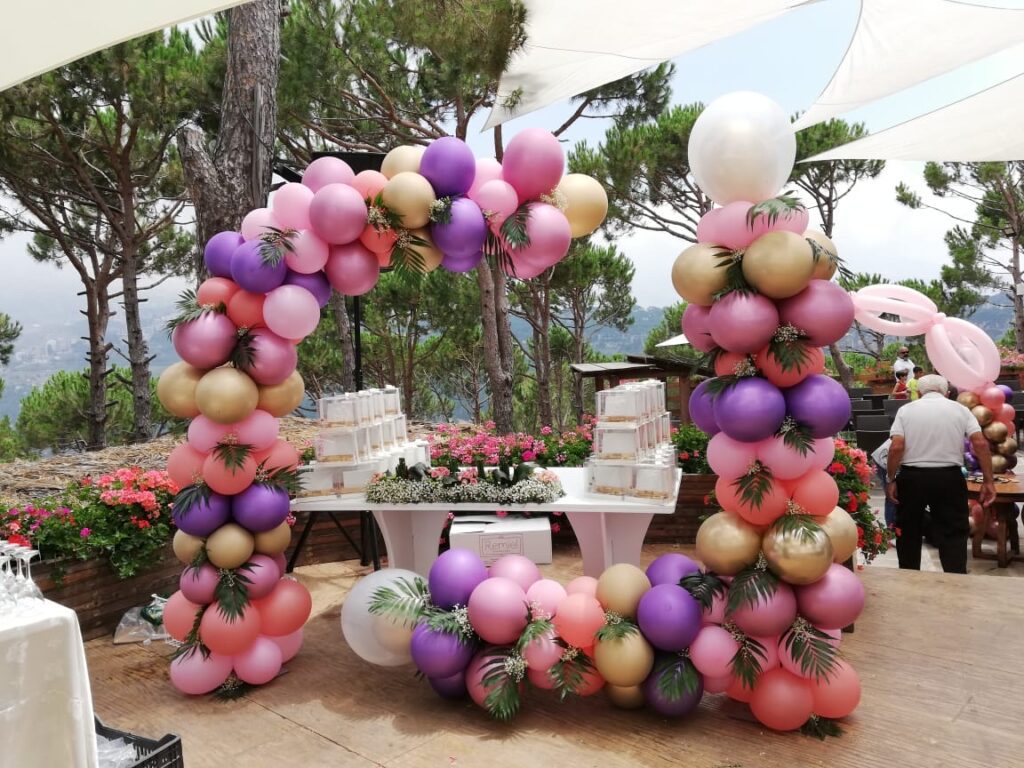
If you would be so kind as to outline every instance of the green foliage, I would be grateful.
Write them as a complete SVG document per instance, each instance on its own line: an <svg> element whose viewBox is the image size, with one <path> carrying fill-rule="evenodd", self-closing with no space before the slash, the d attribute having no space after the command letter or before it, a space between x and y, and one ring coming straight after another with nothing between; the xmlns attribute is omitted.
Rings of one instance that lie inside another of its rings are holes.
<svg viewBox="0 0 1024 768"><path fill-rule="evenodd" d="M686 590L701 606L703 610L708 611L712 608L715 597L724 597L727 592L727 585L717 575L709 571L699 571L682 578L678 585Z"/></svg>
<svg viewBox="0 0 1024 768"><path fill-rule="evenodd" d="M836 737L841 736L843 732L837 721L827 718L812 715L804 725L800 729L801 734L813 737L823 741L828 737Z"/></svg>
<svg viewBox="0 0 1024 768"><path fill-rule="evenodd" d="M5 313L0 312L0 367L8 365L13 354L14 344L20 335L22 330L22 326ZM2 393L2 386L0 386L0 393Z"/></svg>
<svg viewBox="0 0 1024 768"><path fill-rule="evenodd" d="M612 612L605 612L605 624L595 633L595 639L600 642L617 642L637 633L640 631L638 625L630 619L621 616Z"/></svg>
<svg viewBox="0 0 1024 768"><path fill-rule="evenodd" d="M24 456L27 452L20 434L16 430L7 416L5 416L0 419L0 464L12 461L17 458ZM0 388L0 394L2 394L2 388Z"/></svg>
<svg viewBox="0 0 1024 768"><path fill-rule="evenodd" d="M887 527L882 519L876 516L869 503L872 473L865 451L849 446L845 441L837 439L833 463L826 469L836 482L840 492L838 505L850 514L858 528L858 547L867 562L886 552L895 540L895 532Z"/></svg>
<svg viewBox="0 0 1024 768"><path fill-rule="evenodd" d="M411 581L403 578L395 580L394 587L380 587L372 595L368 610L373 615L385 616L407 627L414 626L430 614L429 589L425 579L418 577Z"/></svg>
<svg viewBox="0 0 1024 768"><path fill-rule="evenodd" d="M686 654L679 654L674 657L665 657L657 662L652 672L656 676L659 693L668 701L677 701L685 695L695 693L700 682L700 675Z"/></svg>
<svg viewBox="0 0 1024 768"><path fill-rule="evenodd" d="M699 353L690 345L683 345L676 347L657 348L657 344L680 334L682 317L688 303L682 301L665 308L661 322L651 330L645 340L643 352L647 355L674 359L699 360Z"/></svg>
<svg viewBox="0 0 1024 768"><path fill-rule="evenodd" d="M673 430L671 437L677 456L677 464L686 474L710 474L711 470L707 461L707 447L709 436L693 424L681 424L677 429Z"/></svg>
<svg viewBox="0 0 1024 768"><path fill-rule="evenodd" d="M837 666L840 655L830 636L799 616L792 626L782 636L784 648L798 665L802 675L820 681L825 681L831 677Z"/></svg>
<svg viewBox="0 0 1024 768"><path fill-rule="evenodd" d="M778 587L779 581L778 577L766 568L760 561L758 564L743 569L736 574L729 588L726 610L727 615L747 606L753 606L761 602L767 602L775 593Z"/></svg>

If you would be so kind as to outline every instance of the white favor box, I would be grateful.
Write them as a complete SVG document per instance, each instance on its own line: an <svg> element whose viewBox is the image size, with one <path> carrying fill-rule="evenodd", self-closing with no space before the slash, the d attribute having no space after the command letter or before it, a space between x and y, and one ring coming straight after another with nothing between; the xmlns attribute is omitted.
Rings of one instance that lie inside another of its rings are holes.
<svg viewBox="0 0 1024 768"><path fill-rule="evenodd" d="M355 427L358 423L357 403L355 398L347 394L321 398L318 403L319 417L321 422L326 426Z"/></svg>
<svg viewBox="0 0 1024 768"><path fill-rule="evenodd" d="M611 389L603 390L597 393L597 421L599 425L603 423L635 423L641 419L644 408L642 391L636 389L620 386Z"/></svg>
<svg viewBox="0 0 1024 768"><path fill-rule="evenodd" d="M360 430L329 428L321 431L314 441L314 447L316 455L318 461L341 464L354 464L366 459L368 455L368 447L366 441Z"/></svg>
<svg viewBox="0 0 1024 768"><path fill-rule="evenodd" d="M397 415L402 412L401 399L401 393L399 389L392 385L387 385L383 388L385 407L385 415Z"/></svg>
<svg viewBox="0 0 1024 768"><path fill-rule="evenodd" d="M634 487L634 481L635 465L607 465L588 462L586 466L586 488L588 494L607 496L627 496L632 494Z"/></svg>
<svg viewBox="0 0 1024 768"><path fill-rule="evenodd" d="M638 426L627 427L623 425L618 425L614 427L598 427L594 429L593 456L597 461L636 462L642 458L645 447L642 442L641 431Z"/></svg>
<svg viewBox="0 0 1024 768"><path fill-rule="evenodd" d="M405 414L399 414L393 418L394 425L395 441L396 445L404 445L408 439L408 433L407 420Z"/></svg>
<svg viewBox="0 0 1024 768"><path fill-rule="evenodd" d="M547 564L552 562L552 549L550 523L546 517L528 518L513 515L503 518L492 515L474 515L455 518L451 525L449 539L451 548L465 548L476 552L487 566L503 556L513 554L525 556L537 564Z"/></svg>
<svg viewBox="0 0 1024 768"><path fill-rule="evenodd" d="M299 468L301 490L296 496L301 497L308 497L332 495L336 492L336 485L339 479L338 472L335 468L312 464Z"/></svg>
<svg viewBox="0 0 1024 768"><path fill-rule="evenodd" d="M365 389L356 393L356 397L358 405L358 414L360 426L367 426L372 422L374 409L371 401L372 397L371 393Z"/></svg>
<svg viewBox="0 0 1024 768"><path fill-rule="evenodd" d="M676 469L674 465L664 463L639 464L634 469L633 488L631 493L626 495L647 501L666 501L675 497L677 493L676 480Z"/></svg>
<svg viewBox="0 0 1024 768"><path fill-rule="evenodd" d="M363 462L352 469L346 468L341 471L341 483L337 490L338 494L348 494L364 492L372 477L382 470L378 461Z"/></svg>
<svg viewBox="0 0 1024 768"><path fill-rule="evenodd" d="M393 418L386 418L381 422L382 436L382 449L389 450L396 445L395 430L395 423Z"/></svg>
<svg viewBox="0 0 1024 768"><path fill-rule="evenodd" d="M382 452L384 448L383 431L383 427L381 423L374 423L369 426L367 430L369 449L371 454L376 454Z"/></svg>

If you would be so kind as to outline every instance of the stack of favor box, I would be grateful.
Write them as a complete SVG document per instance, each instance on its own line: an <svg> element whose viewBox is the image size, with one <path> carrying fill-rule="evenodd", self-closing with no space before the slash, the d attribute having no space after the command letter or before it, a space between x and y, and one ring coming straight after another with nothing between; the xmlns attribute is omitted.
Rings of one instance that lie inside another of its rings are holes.
<svg viewBox="0 0 1024 768"><path fill-rule="evenodd" d="M592 456L586 461L588 495L619 497L639 501L667 501L676 495L676 466L675 453L670 440L670 416L666 409L665 382L653 380L626 383L598 392Z"/></svg>
<svg viewBox="0 0 1024 768"><path fill-rule="evenodd" d="M395 470L401 459L410 467L418 463L429 465L430 455L427 441L409 441L407 420L402 408L400 389L390 385L379 389L372 389L321 398L318 402L321 429L314 443L316 461L304 467L302 477L302 497L362 493L374 474Z"/></svg>

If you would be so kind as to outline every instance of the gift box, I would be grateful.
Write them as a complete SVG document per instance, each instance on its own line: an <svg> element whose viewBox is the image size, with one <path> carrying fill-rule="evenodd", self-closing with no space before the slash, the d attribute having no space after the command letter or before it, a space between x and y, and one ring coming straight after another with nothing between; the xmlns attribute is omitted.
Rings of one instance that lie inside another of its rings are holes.
<svg viewBox="0 0 1024 768"><path fill-rule="evenodd" d="M552 562L552 548L550 524L547 517L528 518L516 515L500 518L496 515L482 515L459 516L452 523L449 535L450 547L469 549L477 553L486 565L490 565L502 556L513 554L525 556L537 564L547 564Z"/></svg>

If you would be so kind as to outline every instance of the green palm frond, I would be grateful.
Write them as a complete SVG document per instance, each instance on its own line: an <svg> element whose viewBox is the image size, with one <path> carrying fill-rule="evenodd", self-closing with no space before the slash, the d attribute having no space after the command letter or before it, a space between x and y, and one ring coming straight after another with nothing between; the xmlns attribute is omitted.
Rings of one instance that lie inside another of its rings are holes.
<svg viewBox="0 0 1024 768"><path fill-rule="evenodd" d="M199 611L197 611L193 624L181 645L176 650L172 656L172 660L182 657L186 658L197 652L201 653L204 659L209 658L211 652L202 642L200 636L200 627L202 619L209 606L201 606Z"/></svg>
<svg viewBox="0 0 1024 768"><path fill-rule="evenodd" d="M234 443L219 443L215 447L213 452L217 460L221 462L225 467L233 473L244 467L246 459L252 455L253 451L253 445Z"/></svg>
<svg viewBox="0 0 1024 768"><path fill-rule="evenodd" d="M521 706L520 685L527 666L520 656L508 648L502 648L486 662L483 668L482 684L487 692L484 705L490 715L499 721L507 722L514 718Z"/></svg>
<svg viewBox="0 0 1024 768"><path fill-rule="evenodd" d="M584 674L593 671L594 667L590 658L580 649L568 645L561 659L552 666L549 673L561 701L577 694L584 684Z"/></svg>
<svg viewBox="0 0 1024 768"><path fill-rule="evenodd" d="M266 227L267 231L262 234L259 238L261 242L260 255L262 263L267 266L276 267L283 261L286 253L294 252L294 245L291 239L299 233L293 229L280 229L272 227Z"/></svg>
<svg viewBox="0 0 1024 768"><path fill-rule="evenodd" d="M847 266L842 258L834 251L827 248L812 238L805 238L811 248L813 257L816 264L823 258L826 258L835 265L842 280L850 280L854 277L853 273Z"/></svg>
<svg viewBox="0 0 1024 768"><path fill-rule="evenodd" d="M787 513L773 523L773 529L788 537L795 537L802 541L813 541L823 529L819 523L810 515L799 513Z"/></svg>
<svg viewBox="0 0 1024 768"><path fill-rule="evenodd" d="M447 611L432 607L426 621L429 628L436 631L459 636L464 644L474 644L479 640L468 617L468 612L466 606L456 606L452 609Z"/></svg>
<svg viewBox="0 0 1024 768"><path fill-rule="evenodd" d="M372 595L368 610L371 614L390 618L394 621L405 626L414 626L430 614L430 596L427 581L418 576L414 579L399 578L395 580L393 587L379 587Z"/></svg>
<svg viewBox="0 0 1024 768"><path fill-rule="evenodd" d="M596 632L595 637L597 641L615 641L622 640L634 634L639 632L639 627L632 621L613 612L605 612L605 624Z"/></svg>
<svg viewBox="0 0 1024 768"><path fill-rule="evenodd" d="M218 583L215 589L215 599L223 616L231 623L242 616L250 602L248 592L252 580L243 571L251 571L252 567L248 562L236 569L220 569Z"/></svg>
<svg viewBox="0 0 1024 768"><path fill-rule="evenodd" d="M836 670L838 661L841 657L839 649L833 645L829 636L802 617L798 617L794 623L783 635L784 648L798 664L803 675L820 681L829 679Z"/></svg>
<svg viewBox="0 0 1024 768"><path fill-rule="evenodd" d="M267 467L265 460L258 465L254 483L279 488L290 496L298 494L302 488L302 478L297 468L281 467Z"/></svg>
<svg viewBox="0 0 1024 768"><path fill-rule="evenodd" d="M797 452L802 456L806 456L813 445L814 439L810 432L809 428L800 424L787 415L777 435L782 437L785 445L791 449Z"/></svg>
<svg viewBox="0 0 1024 768"><path fill-rule="evenodd" d="M686 590L701 606L702 610L711 610L715 597L724 597L728 590L726 584L715 573L708 571L700 571L683 577L679 582L679 586Z"/></svg>
<svg viewBox="0 0 1024 768"><path fill-rule="evenodd" d="M828 737L840 737L843 732L837 721L828 718L812 715L809 719L800 729L801 734L813 737L823 741Z"/></svg>
<svg viewBox="0 0 1024 768"><path fill-rule="evenodd" d="M748 228L753 228L758 218L765 217L769 226L775 225L780 216L794 212L805 210L803 203L797 198L793 192L787 191L777 197L763 201L751 207L746 214Z"/></svg>
<svg viewBox="0 0 1024 768"><path fill-rule="evenodd" d="M807 342L807 334L802 330L796 328L791 325L785 325L778 330L769 343L768 354L775 359L784 372L799 371L810 364L810 354Z"/></svg>
<svg viewBox="0 0 1024 768"><path fill-rule="evenodd" d="M226 701L239 699L243 697L253 690L255 686L244 682L237 677L232 673L225 682L214 691L213 695L216 699Z"/></svg>
<svg viewBox="0 0 1024 768"><path fill-rule="evenodd" d="M233 367L242 370L250 368L255 362L255 357L254 338L249 329L244 329L239 332L236 342L229 359Z"/></svg>
<svg viewBox="0 0 1024 768"><path fill-rule="evenodd" d="M521 634L515 645L515 650L520 653L531 643L541 638L553 630L553 625L551 620L546 618L534 618L531 616L526 627Z"/></svg>
<svg viewBox="0 0 1024 768"><path fill-rule="evenodd" d="M223 314L227 311L224 302L213 305L200 305L195 290L189 289L182 292L175 304L177 312L175 316L166 323L165 329L169 335L178 327L195 320L208 313L216 313Z"/></svg>
<svg viewBox="0 0 1024 768"><path fill-rule="evenodd" d="M525 248L531 243L526 227L529 215L529 203L522 203L515 212L502 223L500 230L502 236L509 246L515 249Z"/></svg>
<svg viewBox="0 0 1024 768"><path fill-rule="evenodd" d="M747 606L753 606L759 603L767 603L774 595L778 588L779 578L767 568L763 556L759 556L758 562L754 565L746 567L737 573L729 587L726 608L726 616Z"/></svg>
<svg viewBox="0 0 1024 768"><path fill-rule="evenodd" d="M740 681L743 687L752 689L763 670L763 666L767 659L767 652L763 645L757 640L747 635L732 624L728 624L723 627L729 630L740 646L731 661L731 671L734 677Z"/></svg>
<svg viewBox="0 0 1024 768"><path fill-rule="evenodd" d="M755 462L746 474L736 479L733 483L737 490L742 504L759 510L763 503L765 495L771 491L773 478L770 470L759 462Z"/></svg>
<svg viewBox="0 0 1024 768"><path fill-rule="evenodd" d="M726 375L707 380L707 392L712 398L716 398L724 392L737 384L741 379L734 375Z"/></svg>
<svg viewBox="0 0 1024 768"><path fill-rule="evenodd" d="M758 292L746 279L742 269L742 252L724 250L716 257L718 261L717 268L726 269L726 285L712 296L716 300L720 299L731 293L744 293L753 294Z"/></svg>
<svg viewBox="0 0 1024 768"><path fill-rule="evenodd" d="M172 504L172 509L175 516L179 519L184 519L195 505L208 501L212 493L211 489L205 483L199 482L182 488L175 497Z"/></svg>
<svg viewBox="0 0 1024 768"><path fill-rule="evenodd" d="M409 284L418 284L427 270L425 258L422 252L417 248L427 248L432 247L428 241L409 230L400 227L395 230L397 237L390 254L390 263L396 274Z"/></svg>
<svg viewBox="0 0 1024 768"><path fill-rule="evenodd" d="M685 695L692 694L696 691L700 683L700 675L690 660L688 653L684 651L674 657L667 658L656 664L652 673L657 676L657 687L660 695L668 701L677 701Z"/></svg>

